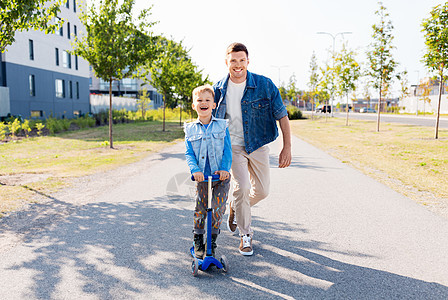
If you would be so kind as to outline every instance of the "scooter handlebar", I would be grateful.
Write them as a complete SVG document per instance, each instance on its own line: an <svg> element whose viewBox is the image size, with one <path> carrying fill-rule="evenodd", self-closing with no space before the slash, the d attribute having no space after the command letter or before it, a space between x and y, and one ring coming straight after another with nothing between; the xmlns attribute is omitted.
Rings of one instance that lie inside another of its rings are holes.
<svg viewBox="0 0 448 300"><path fill-rule="evenodd" d="M212 176L211 174L212 180L219 180L220 176L219 174L213 174ZM192 174L191 179L193 181L195 181L194 177ZM205 177L204 180L205 181L207 182L208 181L208 177Z"/></svg>

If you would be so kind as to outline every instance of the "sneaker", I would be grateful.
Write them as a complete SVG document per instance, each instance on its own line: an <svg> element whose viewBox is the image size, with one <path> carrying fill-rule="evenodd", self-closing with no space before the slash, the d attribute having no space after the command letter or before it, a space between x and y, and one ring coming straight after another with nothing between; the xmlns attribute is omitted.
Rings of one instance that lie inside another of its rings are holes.
<svg viewBox="0 0 448 300"><path fill-rule="evenodd" d="M194 251L196 258L201 259L203 259L205 252L205 247L204 243L203 236L202 234L194 234Z"/></svg>
<svg viewBox="0 0 448 300"><path fill-rule="evenodd" d="M239 251L242 255L249 256L253 255L252 243L252 239L249 234L248 234L241 237L241 242L239 247Z"/></svg>
<svg viewBox="0 0 448 300"><path fill-rule="evenodd" d="M233 233L236 231L237 227L236 215L234 210L231 204L231 202L229 202L229 213L227 221L227 227L230 232Z"/></svg>

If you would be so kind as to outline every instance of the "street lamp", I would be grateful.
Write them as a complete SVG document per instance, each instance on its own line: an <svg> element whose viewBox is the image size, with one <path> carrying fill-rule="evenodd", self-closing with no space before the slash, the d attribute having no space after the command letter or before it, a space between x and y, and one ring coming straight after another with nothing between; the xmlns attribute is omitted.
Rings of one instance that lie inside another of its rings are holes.
<svg viewBox="0 0 448 300"><path fill-rule="evenodd" d="M332 37L333 41L332 47L333 51L332 50L333 62L333 66L332 66L334 69L334 65L335 49L335 40L338 35L344 36L342 35L347 34L352 34L352 32L339 32L333 35L333 34L326 32L317 32L317 34L326 34ZM331 95L331 115L333 118L333 95Z"/></svg>
<svg viewBox="0 0 448 300"><path fill-rule="evenodd" d="M271 65L271 67L278 68L278 72L279 76L278 81L278 88L280 88L280 83L281 85L280 78L280 72L281 68L290 67L287 65L278 66L274 65Z"/></svg>

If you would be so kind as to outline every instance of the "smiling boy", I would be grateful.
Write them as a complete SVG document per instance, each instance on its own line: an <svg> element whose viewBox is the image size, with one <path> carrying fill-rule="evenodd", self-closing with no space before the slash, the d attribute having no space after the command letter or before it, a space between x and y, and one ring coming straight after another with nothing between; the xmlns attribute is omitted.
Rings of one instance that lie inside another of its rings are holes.
<svg viewBox="0 0 448 300"><path fill-rule="evenodd" d="M194 216L194 247L196 258L203 258L205 251L204 239L203 236L205 232L204 228L206 215L208 186L204 179L213 174L219 174L219 180L212 182L212 189L213 193L212 198L213 217L212 224L212 255L215 256L216 240L220 230L219 228L226 208L226 203L230 185L230 171L232 160L232 152L227 120L216 118L212 116L212 111L217 106L214 102L214 92L212 86L205 85L194 88L192 108L198 113L198 119L193 122L185 124L184 128L185 132L186 158L191 173L197 183L197 189L196 204Z"/></svg>

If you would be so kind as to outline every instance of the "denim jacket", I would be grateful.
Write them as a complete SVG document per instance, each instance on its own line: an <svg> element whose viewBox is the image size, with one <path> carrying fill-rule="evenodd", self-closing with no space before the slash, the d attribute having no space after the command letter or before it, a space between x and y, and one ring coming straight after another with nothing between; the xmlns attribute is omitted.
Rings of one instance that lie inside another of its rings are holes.
<svg viewBox="0 0 448 300"><path fill-rule="evenodd" d="M184 124L186 151L186 160L192 174L196 172L201 172L205 174L206 161L208 156L210 166L211 174L213 174L217 171L222 170L230 172L232 160L232 153L230 141L230 137L228 131L228 120L220 119L213 117L207 128L199 121L199 119L193 122Z"/></svg>
<svg viewBox="0 0 448 300"><path fill-rule="evenodd" d="M245 145L245 149L248 154L273 141L278 137L278 129L275 121L287 116L287 111L282 101L279 91L272 81L266 77L252 73L248 71L246 81L246 87L241 101L242 117ZM226 114L226 103L225 99L229 76L229 75L214 85L215 96L214 100L218 107L214 111L214 115L218 118L225 118Z"/></svg>

